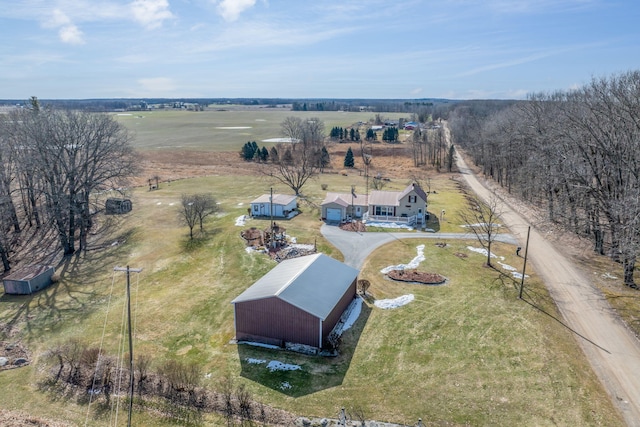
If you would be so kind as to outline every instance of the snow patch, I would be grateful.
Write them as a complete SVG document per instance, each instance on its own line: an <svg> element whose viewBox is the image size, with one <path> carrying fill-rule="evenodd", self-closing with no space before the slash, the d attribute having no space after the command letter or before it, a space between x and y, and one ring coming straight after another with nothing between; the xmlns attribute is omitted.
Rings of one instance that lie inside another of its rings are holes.
<svg viewBox="0 0 640 427"><path fill-rule="evenodd" d="M409 303L414 300L414 294L407 294L409 295L404 295L394 299L375 300L374 304L375 306L382 309L394 309L405 305Z"/></svg>
<svg viewBox="0 0 640 427"><path fill-rule="evenodd" d="M362 299L357 296L350 304L344 312L346 313L342 315L346 318L340 320L331 335L341 336L344 331L348 330L357 320L361 312L362 306Z"/></svg>
<svg viewBox="0 0 640 427"><path fill-rule="evenodd" d="M286 381L281 383L280 388L282 390L287 390L292 388L291 384L288 382Z"/></svg>
<svg viewBox="0 0 640 427"><path fill-rule="evenodd" d="M609 274L611 273L605 272L607 273L603 273L602 276L603 278L615 280L618 279L616 276Z"/></svg>
<svg viewBox="0 0 640 427"><path fill-rule="evenodd" d="M517 272L513 272L511 273L514 278L518 279L522 279L522 274ZM525 274L525 278L531 277L530 276Z"/></svg>
<svg viewBox="0 0 640 427"><path fill-rule="evenodd" d="M267 362L266 360L253 358L246 358L245 360L250 364L263 364Z"/></svg>
<svg viewBox="0 0 640 427"><path fill-rule="evenodd" d="M246 215L242 215L238 217L237 217L235 221L235 225L238 226L245 226L246 221L247 217Z"/></svg>
<svg viewBox="0 0 640 427"><path fill-rule="evenodd" d="M504 270L511 271L516 271L518 270L514 267L507 264L501 263L503 262L498 262Z"/></svg>
<svg viewBox="0 0 640 427"><path fill-rule="evenodd" d="M424 252L425 244L416 246L417 252L417 256L413 259L407 264L402 264L390 266L384 268L379 271L383 274L386 274L394 270L416 269L421 262L425 260Z"/></svg>
<svg viewBox="0 0 640 427"><path fill-rule="evenodd" d="M264 139L260 141L262 142L275 143L290 143L299 142L299 140L295 138L271 138L267 139Z"/></svg>
<svg viewBox="0 0 640 427"><path fill-rule="evenodd" d="M501 227L501 224L491 223L493 224L483 223L477 223L473 224L466 224L461 226L461 227L466 228L474 228L479 227L488 228L490 225L493 229L493 227Z"/></svg>
<svg viewBox="0 0 640 427"><path fill-rule="evenodd" d="M413 230L413 227L405 223L385 222L368 221L364 222L368 228L369 227L389 228L392 229L402 229Z"/></svg>
<svg viewBox="0 0 640 427"><path fill-rule="evenodd" d="M263 348L279 350L281 348L280 347L273 345L266 344L257 342L243 341L238 341L238 344L245 344Z"/></svg>
<svg viewBox="0 0 640 427"><path fill-rule="evenodd" d="M473 252L474 252L487 256L488 252L487 249L483 248L478 248L470 246L467 246L467 249ZM498 256L493 253L491 253L491 258L498 258L496 257Z"/></svg>
<svg viewBox="0 0 640 427"><path fill-rule="evenodd" d="M290 364L286 364L279 361L273 360L267 365L267 370L268 368L271 372L278 371L287 371L302 370L301 366L297 365Z"/></svg>

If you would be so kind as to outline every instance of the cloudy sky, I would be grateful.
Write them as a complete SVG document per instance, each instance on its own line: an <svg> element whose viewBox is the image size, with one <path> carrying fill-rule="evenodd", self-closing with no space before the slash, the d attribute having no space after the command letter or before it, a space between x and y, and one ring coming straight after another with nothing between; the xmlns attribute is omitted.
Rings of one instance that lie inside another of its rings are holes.
<svg viewBox="0 0 640 427"><path fill-rule="evenodd" d="M330 98L443 98L459 99L484 98L524 98L527 93L576 87L598 77L640 68L640 2L636 0L197 0L0 0L0 99L55 98L223 97Z"/></svg>

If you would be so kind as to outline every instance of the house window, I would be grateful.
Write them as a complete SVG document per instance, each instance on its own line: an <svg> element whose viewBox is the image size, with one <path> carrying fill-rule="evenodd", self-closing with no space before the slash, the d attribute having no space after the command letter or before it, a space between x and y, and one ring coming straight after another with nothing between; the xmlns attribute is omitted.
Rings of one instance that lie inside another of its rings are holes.
<svg viewBox="0 0 640 427"><path fill-rule="evenodd" d="M393 207L387 206L376 206L375 209L375 215L378 216L392 216L393 214Z"/></svg>
<svg viewBox="0 0 640 427"><path fill-rule="evenodd" d="M412 195L408 196L408 202L411 203L416 203L417 201L417 197L416 195L410 196Z"/></svg>
<svg viewBox="0 0 640 427"><path fill-rule="evenodd" d="M258 209L258 205L253 205L254 210L253 208L253 210L257 212L259 208Z"/></svg>

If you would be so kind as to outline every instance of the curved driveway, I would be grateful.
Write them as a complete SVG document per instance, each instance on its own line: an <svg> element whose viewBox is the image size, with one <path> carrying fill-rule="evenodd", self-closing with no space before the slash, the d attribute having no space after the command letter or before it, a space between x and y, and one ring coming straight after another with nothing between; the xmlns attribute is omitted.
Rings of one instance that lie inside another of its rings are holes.
<svg viewBox="0 0 640 427"><path fill-rule="evenodd" d="M336 226L324 224L321 228L321 232L326 239L342 252L344 259L344 263L360 270L362 267L366 258L376 249L385 244L395 240L414 238L449 239L475 239L475 235L468 233L442 233L410 231L408 232L382 232L364 233L345 231ZM498 234L494 240L507 243L517 244L516 238L508 234Z"/></svg>

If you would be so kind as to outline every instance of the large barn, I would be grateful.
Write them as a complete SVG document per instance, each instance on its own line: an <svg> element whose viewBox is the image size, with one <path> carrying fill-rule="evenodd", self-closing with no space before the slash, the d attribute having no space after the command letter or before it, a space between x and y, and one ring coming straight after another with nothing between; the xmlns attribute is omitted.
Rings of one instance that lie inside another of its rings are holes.
<svg viewBox="0 0 640 427"><path fill-rule="evenodd" d="M357 270L323 254L315 254L283 261L233 300L236 337L237 341L251 341L283 346L288 342L308 345L322 349L326 339L356 294Z"/></svg>

